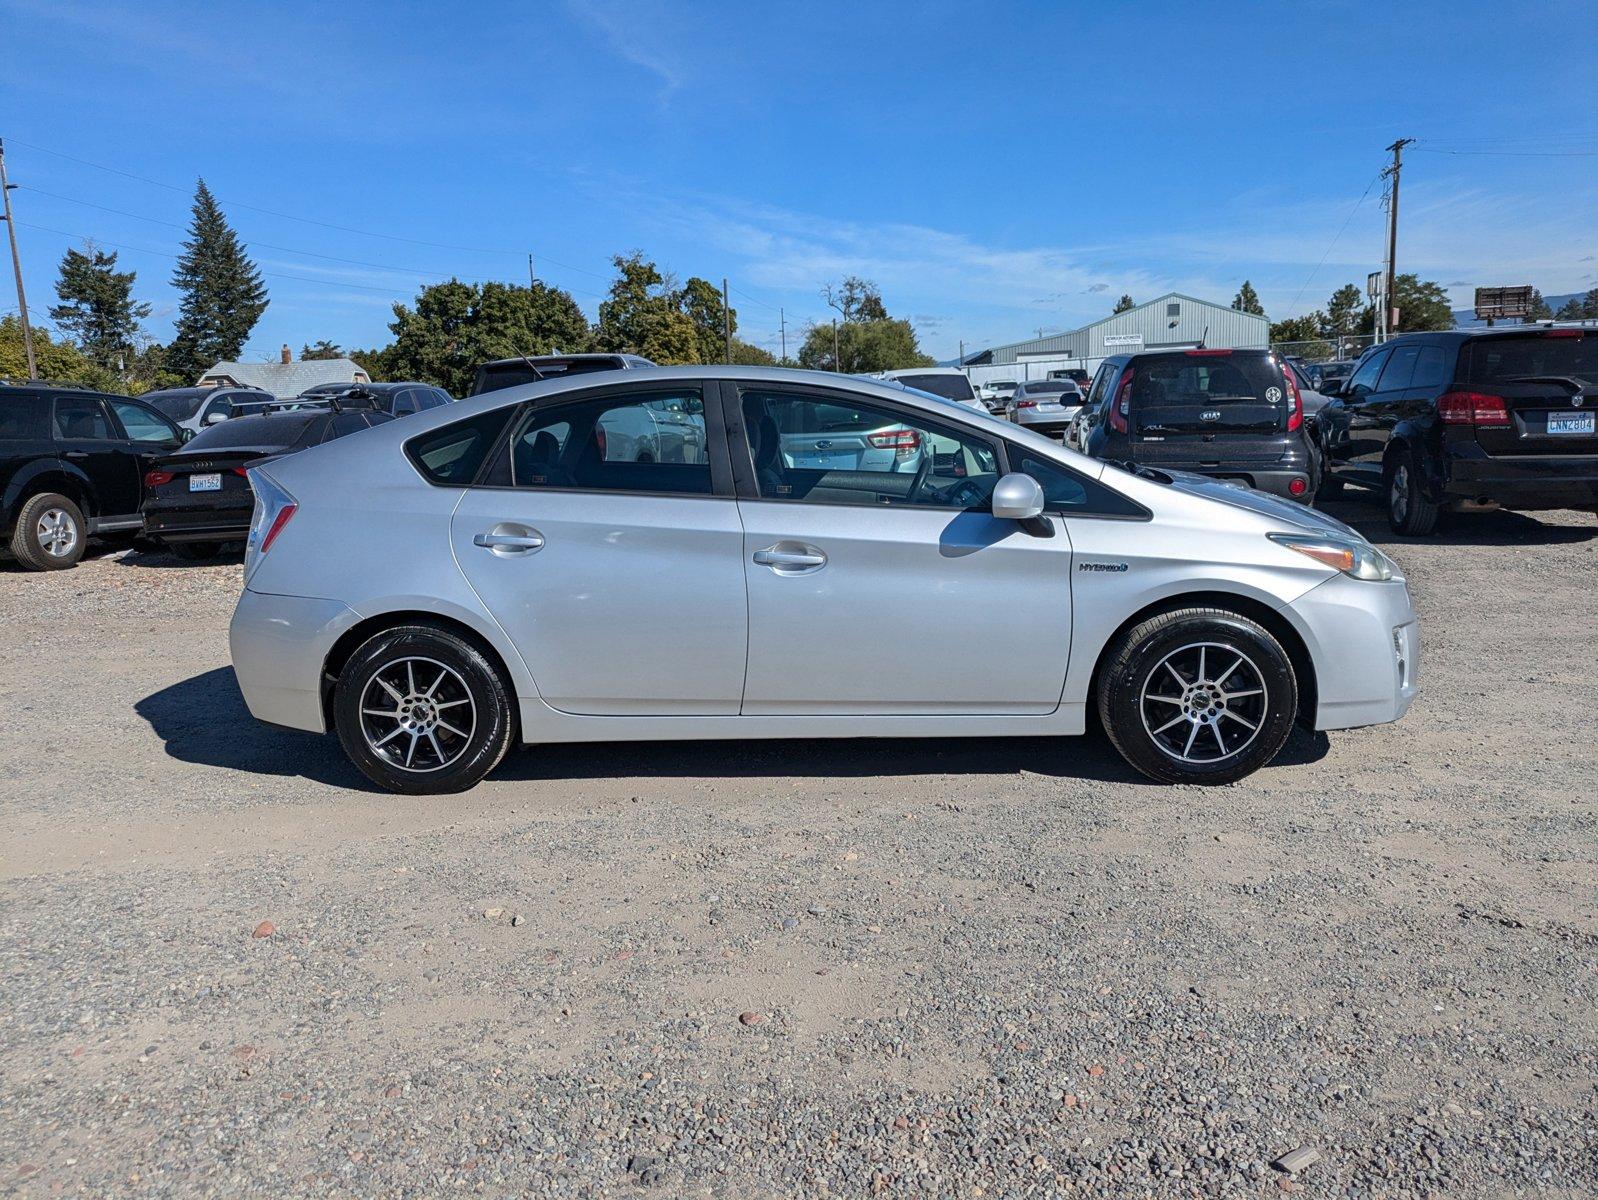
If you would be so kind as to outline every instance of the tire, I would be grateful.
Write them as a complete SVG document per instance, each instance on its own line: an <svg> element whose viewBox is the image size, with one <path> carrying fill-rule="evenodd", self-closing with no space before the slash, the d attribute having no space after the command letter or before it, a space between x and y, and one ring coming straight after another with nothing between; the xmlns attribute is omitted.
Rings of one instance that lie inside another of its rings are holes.
<svg viewBox="0 0 1598 1200"><path fill-rule="evenodd" d="M408 625L379 632L357 649L339 674L334 693L335 726L345 753L370 780L389 791L406 794L445 794L469 790L500 762L511 746L517 728L513 695L495 666L476 645L450 630L428 625ZM376 714L381 709L399 714L392 718Z"/></svg>
<svg viewBox="0 0 1598 1200"><path fill-rule="evenodd" d="M167 544L172 553L178 558L190 561L200 561L214 559L221 552L221 542L173 542Z"/></svg>
<svg viewBox="0 0 1598 1200"><path fill-rule="evenodd" d="M1393 455L1384 466L1384 488L1390 528L1400 535L1421 537L1431 535L1436 529L1440 514L1440 506L1429 501L1422 492L1420 479L1411 454L1406 449Z"/></svg>
<svg viewBox="0 0 1598 1200"><path fill-rule="evenodd" d="M55 570L73 567L81 560L86 548L88 534L86 521L81 510L71 499L56 493L41 493L29 498L20 508L10 543L10 550L20 564L31 570Z"/></svg>
<svg viewBox="0 0 1598 1200"><path fill-rule="evenodd" d="M1241 779L1275 759L1292 730L1298 707L1298 685L1290 658L1275 637L1261 625L1237 613L1216 608L1187 608L1155 616L1122 634L1110 647L1100 674L1097 698L1100 721L1118 752L1135 769L1154 780L1169 783L1225 784ZM1154 716L1169 712L1170 721Z"/></svg>

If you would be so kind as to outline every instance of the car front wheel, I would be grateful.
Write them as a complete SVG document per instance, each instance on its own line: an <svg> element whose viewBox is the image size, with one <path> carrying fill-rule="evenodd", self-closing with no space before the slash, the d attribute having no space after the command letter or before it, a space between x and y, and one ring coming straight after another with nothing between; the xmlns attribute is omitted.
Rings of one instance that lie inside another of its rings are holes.
<svg viewBox="0 0 1598 1200"><path fill-rule="evenodd" d="M475 644L451 630L427 625L396 627L377 634L357 649L344 666L335 685L334 704L336 730L347 755L368 778L389 791L410 794L458 793L474 786L503 759L516 732L513 696L496 668Z"/></svg>
<svg viewBox="0 0 1598 1200"><path fill-rule="evenodd" d="M1275 758L1289 735L1298 707L1298 687L1292 664L1283 647L1267 629L1242 615L1222 609L1189 608L1158 615L1127 631L1112 645L1101 673L1097 702L1102 723L1115 748L1138 771L1160 782L1220 784L1239 780Z"/></svg>
<svg viewBox="0 0 1598 1200"><path fill-rule="evenodd" d="M87 525L81 509L70 499L60 494L42 493L29 498L20 508L9 548L19 563L33 570L65 569L75 566L83 557L87 541Z"/></svg>

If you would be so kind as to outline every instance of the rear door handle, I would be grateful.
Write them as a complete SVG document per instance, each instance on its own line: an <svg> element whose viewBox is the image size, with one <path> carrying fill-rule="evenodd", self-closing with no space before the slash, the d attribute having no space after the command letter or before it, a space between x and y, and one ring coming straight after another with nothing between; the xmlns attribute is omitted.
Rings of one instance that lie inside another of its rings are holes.
<svg viewBox="0 0 1598 1200"><path fill-rule="evenodd" d="M541 549L545 543L544 538L534 530L523 533L505 533L499 532L479 533L474 536L473 541L474 546L486 548L497 554L527 554Z"/></svg>
<svg viewBox="0 0 1598 1200"><path fill-rule="evenodd" d="M89 457L89 452L85 451L66 451L64 456L73 459L85 459Z"/></svg>
<svg viewBox="0 0 1598 1200"><path fill-rule="evenodd" d="M772 546L755 552L752 557L756 564L771 567L777 574L800 574L813 572L825 566L828 560L826 554L815 547L796 542L780 542Z"/></svg>

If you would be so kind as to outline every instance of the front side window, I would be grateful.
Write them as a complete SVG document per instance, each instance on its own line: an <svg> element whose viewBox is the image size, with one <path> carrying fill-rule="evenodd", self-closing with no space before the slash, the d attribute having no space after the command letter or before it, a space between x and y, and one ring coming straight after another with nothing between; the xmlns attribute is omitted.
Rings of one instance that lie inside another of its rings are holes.
<svg viewBox="0 0 1598 1200"><path fill-rule="evenodd" d="M697 388L609 396L577 403L526 410L488 476L496 486L709 495L713 492L703 400Z"/></svg>
<svg viewBox="0 0 1598 1200"><path fill-rule="evenodd" d="M1059 464L1038 458L1012 447L1012 468L1037 480L1044 492L1046 511L1068 516L1145 517L1149 514L1139 505L1096 481L1080 475Z"/></svg>
<svg viewBox="0 0 1598 1200"><path fill-rule="evenodd" d="M748 390L743 393L743 410L759 494L762 499L879 506L901 505L963 509L988 505L998 474L996 450L988 440L936 421L848 396Z"/></svg>
<svg viewBox="0 0 1598 1200"><path fill-rule="evenodd" d="M176 427L165 421L154 412L141 405L126 402L112 401L112 405L128 436L133 442L168 443L181 441L181 436Z"/></svg>
<svg viewBox="0 0 1598 1200"><path fill-rule="evenodd" d="M1389 356L1389 352L1383 351L1372 355L1354 372L1345 390L1348 397L1354 399L1361 397L1375 390L1377 380Z"/></svg>
<svg viewBox="0 0 1598 1200"><path fill-rule="evenodd" d="M109 439L113 436L108 419L103 408L98 400L90 397L58 397L55 402L55 428L57 437L64 439Z"/></svg>

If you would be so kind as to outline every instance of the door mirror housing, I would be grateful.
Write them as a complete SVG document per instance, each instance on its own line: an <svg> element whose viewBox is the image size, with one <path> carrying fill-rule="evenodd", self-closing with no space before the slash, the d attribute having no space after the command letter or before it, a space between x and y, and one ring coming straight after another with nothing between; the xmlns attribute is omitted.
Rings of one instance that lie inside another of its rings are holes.
<svg viewBox="0 0 1598 1200"><path fill-rule="evenodd" d="M995 518L1025 521L1042 516L1045 504L1045 498L1041 485L1029 475L1013 472L1002 477L995 486L991 503L992 514Z"/></svg>
<svg viewBox="0 0 1598 1200"><path fill-rule="evenodd" d="M1315 390L1328 397L1335 397L1342 395L1342 386L1341 382L1335 379L1327 379L1319 386Z"/></svg>
<svg viewBox="0 0 1598 1200"><path fill-rule="evenodd" d="M210 426L218 424L228 419L229 415L226 411L220 410L216 410L207 414L203 421L203 425Z"/></svg>

